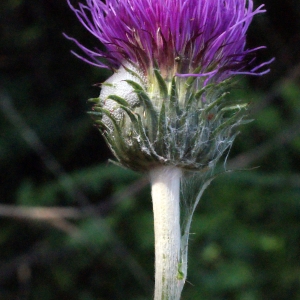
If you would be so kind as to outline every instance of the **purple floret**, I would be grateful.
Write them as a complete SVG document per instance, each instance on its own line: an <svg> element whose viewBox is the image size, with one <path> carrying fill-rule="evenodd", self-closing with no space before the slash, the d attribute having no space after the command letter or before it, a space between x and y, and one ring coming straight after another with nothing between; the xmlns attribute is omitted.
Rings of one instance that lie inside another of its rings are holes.
<svg viewBox="0 0 300 300"><path fill-rule="evenodd" d="M237 74L264 75L269 69L261 71L261 68L269 64L272 60L257 66L253 65L255 59L254 52L262 47L251 49L246 49L246 32L254 15L265 12L263 4L254 10L252 0L119 0L108 0L104 3L100 0L86 0L86 5L81 3L76 9L68 0L70 6L86 29L96 37L106 47L106 51L102 51L96 48L92 50L86 48L77 41L72 39L84 53L84 56L76 55L85 61L98 67L115 69L127 61L141 67L145 74L158 66L164 76L175 75L182 77L187 76L206 76L208 80L220 81Z"/></svg>

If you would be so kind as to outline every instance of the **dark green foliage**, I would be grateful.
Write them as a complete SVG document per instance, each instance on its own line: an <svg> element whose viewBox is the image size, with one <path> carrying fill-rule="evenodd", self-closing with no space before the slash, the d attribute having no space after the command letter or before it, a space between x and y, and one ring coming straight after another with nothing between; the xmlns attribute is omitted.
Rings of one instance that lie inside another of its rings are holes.
<svg viewBox="0 0 300 300"><path fill-rule="evenodd" d="M75 46L62 36L62 32L75 36L86 45L100 47L82 27L65 2L60 0L48 1L2 0L0 16L0 124L1 128L0 143L0 300L24 299L29 300L67 299L74 300L152 300L154 269L153 223L150 191L141 175L106 162L112 156L101 136L86 113L91 108L86 99L98 97L100 89L91 85L105 81L110 73L87 65L71 55L68 51ZM256 169L226 173L215 179L204 194L194 215L190 239L188 281L183 292L182 300L300 300L300 167L300 111L299 62L300 3L294 0L288 2L266 0L268 13L255 19L248 35L249 48L266 43L268 47L259 62L276 55L271 74L258 78L240 78L227 98L233 102L250 103L250 118L256 121L242 127L228 158L226 169L244 169L260 166ZM69 218L46 219L46 214L36 213L31 207L65 208L72 209L63 213L74 214ZM169 107L163 107L156 121L161 135L167 130L164 121L164 113ZM134 129L139 130L142 121L127 110L127 115L135 121ZM177 115L176 92L173 88L171 109ZM224 165L219 165L220 172L224 171ZM113 99L123 105L122 99ZM201 97L200 92L192 97Z"/></svg>

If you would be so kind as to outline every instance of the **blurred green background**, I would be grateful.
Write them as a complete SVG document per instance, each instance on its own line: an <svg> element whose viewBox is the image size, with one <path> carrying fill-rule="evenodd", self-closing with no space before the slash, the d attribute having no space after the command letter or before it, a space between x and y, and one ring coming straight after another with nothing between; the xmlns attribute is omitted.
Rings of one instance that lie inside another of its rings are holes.
<svg viewBox="0 0 300 300"><path fill-rule="evenodd" d="M75 37L88 46L95 46L95 41L81 25L63 0L2 0L0 12L0 256L0 299L44 300L57 299L82 300L143 300L152 299L154 264L152 208L147 179L138 174L115 166L107 162L111 155L101 136L86 113L89 108L86 99L99 95L99 88L92 85L102 82L109 76L109 72L87 65L69 53L77 47L63 37L62 32ZM251 114L255 121L242 127L227 162L227 167L236 169L260 167L252 170L222 175L213 182L203 197L194 217L190 245L188 282L182 296L182 300L221 300L300 299L300 50L300 1L266 0L267 14L257 16L248 33L248 47L265 45L269 48L258 53L259 63L276 56L271 73L263 77L241 78L231 95L252 103ZM262 1L254 1L257 7Z"/></svg>

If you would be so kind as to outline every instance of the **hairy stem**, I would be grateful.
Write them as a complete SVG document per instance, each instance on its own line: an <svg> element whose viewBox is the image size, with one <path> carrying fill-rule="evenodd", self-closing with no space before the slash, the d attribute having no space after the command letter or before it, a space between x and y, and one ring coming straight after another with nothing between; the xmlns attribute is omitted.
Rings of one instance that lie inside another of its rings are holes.
<svg viewBox="0 0 300 300"><path fill-rule="evenodd" d="M181 252L180 208L180 182L182 175L181 169L173 167L161 167L150 171L150 176L152 188L152 196L154 216L155 246L155 291L154 300L179 300L184 283L184 280L181 275L181 264L180 260Z"/></svg>

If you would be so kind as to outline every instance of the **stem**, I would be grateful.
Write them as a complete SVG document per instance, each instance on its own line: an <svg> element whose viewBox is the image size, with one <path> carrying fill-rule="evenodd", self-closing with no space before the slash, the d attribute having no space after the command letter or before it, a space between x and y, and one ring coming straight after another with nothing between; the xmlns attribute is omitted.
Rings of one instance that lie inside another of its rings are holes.
<svg viewBox="0 0 300 300"><path fill-rule="evenodd" d="M184 283L184 279L181 275L180 248L181 241L180 218L180 182L182 174L180 168L170 167L161 167L150 171L150 176L152 187L152 196L154 216L155 246L155 293L154 300L179 300Z"/></svg>

